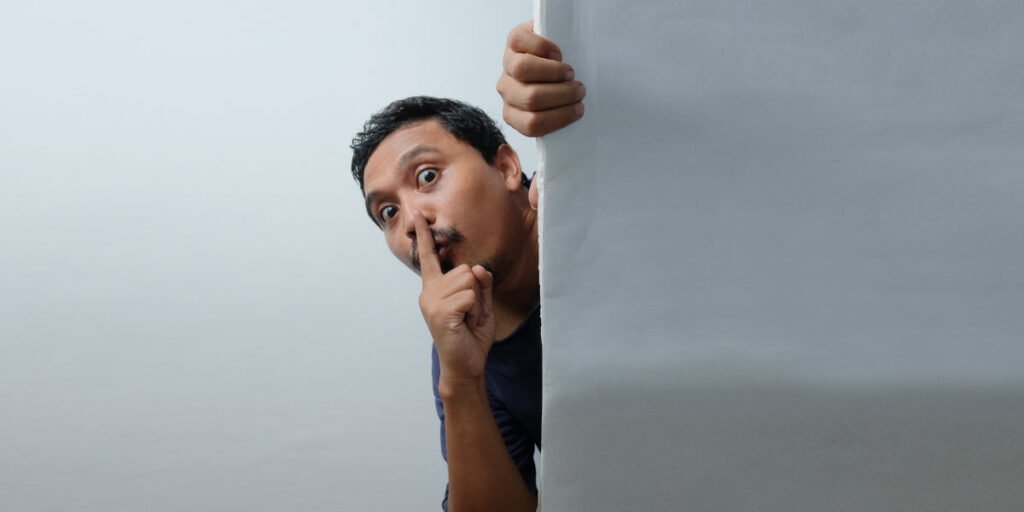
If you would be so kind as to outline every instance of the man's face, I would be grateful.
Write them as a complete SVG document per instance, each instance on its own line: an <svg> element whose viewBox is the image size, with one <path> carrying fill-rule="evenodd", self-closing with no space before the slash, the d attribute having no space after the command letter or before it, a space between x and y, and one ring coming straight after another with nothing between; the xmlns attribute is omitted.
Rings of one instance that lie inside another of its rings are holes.
<svg viewBox="0 0 1024 512"><path fill-rule="evenodd" d="M504 146L490 166L475 148L457 139L436 121L429 120L412 124L395 131L382 141L369 158L364 173L364 182L368 211L384 232L388 248L406 265L418 272L414 219L416 213L422 214L433 232L442 267L446 271L462 263L483 265L499 278L514 255L509 253L509 248L522 247L524 235L522 225L522 203L521 190L518 160L510 148Z"/></svg>

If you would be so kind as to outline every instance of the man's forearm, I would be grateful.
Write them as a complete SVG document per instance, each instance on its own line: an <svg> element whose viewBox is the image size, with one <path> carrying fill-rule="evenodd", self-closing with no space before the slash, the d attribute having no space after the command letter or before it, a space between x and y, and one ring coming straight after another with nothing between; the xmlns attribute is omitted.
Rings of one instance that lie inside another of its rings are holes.
<svg viewBox="0 0 1024 512"><path fill-rule="evenodd" d="M444 406L449 475L449 512L476 512L480 511L511 512L535 512L538 500L528 489L512 458L508 453L489 406L485 385L482 380L477 382L452 383L441 381L439 389Z"/></svg>

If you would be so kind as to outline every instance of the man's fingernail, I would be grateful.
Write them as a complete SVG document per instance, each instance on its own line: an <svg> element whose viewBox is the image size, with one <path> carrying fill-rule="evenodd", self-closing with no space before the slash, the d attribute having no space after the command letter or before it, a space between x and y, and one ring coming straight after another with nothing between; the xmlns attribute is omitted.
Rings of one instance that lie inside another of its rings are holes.
<svg viewBox="0 0 1024 512"><path fill-rule="evenodd" d="M574 110L577 117L582 116L584 112L584 107L583 103L577 103Z"/></svg>
<svg viewBox="0 0 1024 512"><path fill-rule="evenodd" d="M584 98L586 94L586 90L584 86L580 83L577 86L576 96L576 100L578 101L583 99Z"/></svg>
<svg viewBox="0 0 1024 512"><path fill-rule="evenodd" d="M564 80L566 81L570 81L574 79L575 75L573 68L569 67L568 67L565 73L565 77Z"/></svg>
<svg viewBox="0 0 1024 512"><path fill-rule="evenodd" d="M562 55L559 51L554 51L549 54L549 58L553 60L561 61L562 59Z"/></svg>

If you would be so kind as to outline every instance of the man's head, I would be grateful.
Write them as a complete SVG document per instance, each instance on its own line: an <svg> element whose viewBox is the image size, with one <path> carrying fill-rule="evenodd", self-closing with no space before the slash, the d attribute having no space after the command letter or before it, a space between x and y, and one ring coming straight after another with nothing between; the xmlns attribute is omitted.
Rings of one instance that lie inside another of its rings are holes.
<svg viewBox="0 0 1024 512"><path fill-rule="evenodd" d="M520 257L519 252L530 246L534 220L526 192L528 182L521 171L518 157L490 118L479 109L453 100L424 97L414 97L394 102L373 116L353 141L352 171L366 198L367 213L384 232L389 249L402 261L418 272L414 215L419 214L425 218L433 233L443 268L447 269L462 263L483 265L494 273L497 283L505 277Z"/></svg>
<svg viewBox="0 0 1024 512"><path fill-rule="evenodd" d="M365 194L364 172L371 155L380 143L389 135L400 128L412 123L429 119L435 120L455 137L476 149L488 164L492 163L499 147L507 143L503 135L490 117L480 109L456 100L423 96L415 96L393 102L372 116L364 125L363 130L353 139L351 147L353 151L352 174Z"/></svg>

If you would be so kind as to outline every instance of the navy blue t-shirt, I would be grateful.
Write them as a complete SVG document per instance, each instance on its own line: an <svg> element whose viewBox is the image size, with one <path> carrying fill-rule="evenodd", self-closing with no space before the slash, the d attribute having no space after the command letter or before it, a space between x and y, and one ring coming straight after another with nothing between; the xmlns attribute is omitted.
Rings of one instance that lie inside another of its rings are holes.
<svg viewBox="0 0 1024 512"><path fill-rule="evenodd" d="M536 469L533 461L534 447L541 448L541 364L540 309L539 304L515 331L506 338L495 342L489 352L485 370L486 387L491 410L508 451L518 468L528 488L536 494ZM435 404L441 422L440 435L442 456L447 462L447 452L443 404L439 396L438 387L440 369L437 350L432 348L432 373ZM447 512L448 492L447 484L441 508Z"/></svg>

